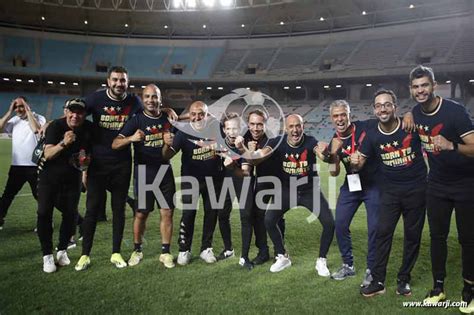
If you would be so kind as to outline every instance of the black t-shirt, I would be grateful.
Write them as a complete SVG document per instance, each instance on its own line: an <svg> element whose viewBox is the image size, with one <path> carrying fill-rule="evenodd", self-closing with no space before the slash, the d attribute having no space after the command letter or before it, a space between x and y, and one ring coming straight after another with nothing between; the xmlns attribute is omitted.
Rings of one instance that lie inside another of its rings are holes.
<svg viewBox="0 0 474 315"><path fill-rule="evenodd" d="M95 127L95 131L92 154L94 159L131 160L130 147L123 150L113 150L111 147L113 141L125 124L127 120L137 113L142 109L142 105L140 99L136 96L128 93L123 100L118 101L109 97L107 90L102 90L91 94L85 100L88 114L92 114L92 119Z"/></svg>
<svg viewBox="0 0 474 315"><path fill-rule="evenodd" d="M463 144L462 137L474 132L474 127L465 107L458 103L448 99L440 98L440 103L437 109L431 113L427 113L423 112L421 104L417 104L413 110L413 115L422 144L424 150L427 154L430 168L428 180L447 186L453 184L466 182L470 184L474 181L474 159L454 151L434 151L433 137L440 134L450 141Z"/></svg>
<svg viewBox="0 0 474 315"><path fill-rule="evenodd" d="M401 127L401 120L398 118L398 124L396 129L389 133L382 131L379 126L367 130L367 138L362 144L359 149L360 153L366 157L373 157L379 165L379 169L384 183L407 188L413 187L422 184L426 181L427 169L423 157L420 139L416 133L407 133Z"/></svg>
<svg viewBox="0 0 474 315"><path fill-rule="evenodd" d="M163 160L162 156L163 136L165 132L174 132L172 126L165 113L161 112L158 117L149 116L143 111L129 119L121 131L120 134L126 137L132 136L138 129L142 130L145 135L145 140L140 142L133 142L134 150L134 164L141 164L154 165L158 166L162 164L169 164L169 160Z"/></svg>
<svg viewBox="0 0 474 315"><path fill-rule="evenodd" d="M353 173L350 163L350 156L352 152L352 139L354 139L354 152L357 151L366 138L367 130L375 127L378 121L375 118L370 120L360 121L353 121L350 127L352 131L348 136L339 138L342 142L342 148L338 152L339 159L344 166L347 174ZM357 172L359 174L362 186L370 185L374 183L376 180L378 165L371 156L369 157L366 162L363 168ZM339 137L336 132L332 138L337 138ZM347 186L347 177L343 184Z"/></svg>
<svg viewBox="0 0 474 315"><path fill-rule="evenodd" d="M290 178L295 177L299 179L304 177L308 177L308 183L297 187L301 191L313 188L313 177L318 176L316 169L316 157L314 150L318 142L314 137L305 134L300 144L297 146L290 145L287 140L287 135L284 135L282 140L278 146L279 138L275 138L269 141L268 146L272 148L273 152L272 154L278 167L277 171L273 171L274 176L278 172L280 178L284 187L288 187L290 183Z"/></svg>
<svg viewBox="0 0 474 315"><path fill-rule="evenodd" d="M82 126L73 130L76 136L76 140L72 144L65 148L53 159L45 162L40 173L66 178L72 174L80 174L80 171L72 166L71 159L79 154L80 150L84 150L87 155L91 152L92 131L92 122L85 120ZM64 134L71 129L66 122L66 118L60 118L52 122L46 130L45 145L57 145L60 141L64 139Z"/></svg>
<svg viewBox="0 0 474 315"><path fill-rule="evenodd" d="M258 165L254 168L256 177L271 176L275 175L275 170L278 166L274 156L272 155L267 159L263 162ZM270 140L265 133L257 142L257 149L261 149L268 145ZM244 142L247 147L249 141L255 141L251 134L248 130L244 136ZM279 138L273 138L276 139L281 139Z"/></svg>
<svg viewBox="0 0 474 315"><path fill-rule="evenodd" d="M203 181L205 177L224 177L224 169L222 159L217 153L218 145L216 141L218 134L220 137L220 127L218 124L214 126L207 126L214 129L214 137L210 138L211 134L208 130L204 132L205 137L199 137L199 131L193 130L193 135L189 135L180 129L175 135L171 149L173 149L175 152L182 151L181 164L181 176L195 176L199 181Z"/></svg>

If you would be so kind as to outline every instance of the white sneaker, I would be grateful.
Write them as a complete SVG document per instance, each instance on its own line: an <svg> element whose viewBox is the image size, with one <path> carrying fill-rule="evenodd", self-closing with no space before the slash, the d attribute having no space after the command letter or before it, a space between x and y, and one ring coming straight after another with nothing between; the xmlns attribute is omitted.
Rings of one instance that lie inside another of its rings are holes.
<svg viewBox="0 0 474 315"><path fill-rule="evenodd" d="M67 251L65 250L61 250L57 252L56 258L59 266L66 266L70 264L70 259L68 258Z"/></svg>
<svg viewBox="0 0 474 315"><path fill-rule="evenodd" d="M47 273L52 273L56 271L57 269L54 261L54 257L51 253L50 255L47 255L43 256L43 271Z"/></svg>
<svg viewBox="0 0 474 315"><path fill-rule="evenodd" d="M319 257L316 262L315 268L317 271L319 276L325 277L329 277L330 276L330 272L328 268L327 267L327 259L325 258Z"/></svg>
<svg viewBox="0 0 474 315"><path fill-rule="evenodd" d="M200 253L200 258L206 262L207 263L212 264L210 263L215 263L217 260L213 252L213 250L212 248L208 248L204 250Z"/></svg>
<svg viewBox="0 0 474 315"><path fill-rule="evenodd" d="M271 265L270 271L276 273L274 272L279 272L291 266L291 260L287 256L280 254L278 254L276 258L276 259L275 263Z"/></svg>
<svg viewBox="0 0 474 315"><path fill-rule="evenodd" d="M188 264L190 262L191 258L191 253L189 250L184 252L179 252L178 256L177 261L178 264L183 266Z"/></svg>

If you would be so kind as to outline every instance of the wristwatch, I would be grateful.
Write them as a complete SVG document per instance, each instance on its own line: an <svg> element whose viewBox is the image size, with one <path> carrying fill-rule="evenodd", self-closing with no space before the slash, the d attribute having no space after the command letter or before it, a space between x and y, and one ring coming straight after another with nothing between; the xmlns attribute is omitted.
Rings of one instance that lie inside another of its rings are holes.
<svg viewBox="0 0 474 315"><path fill-rule="evenodd" d="M64 148L66 147L66 145L64 141L65 140L61 140L59 143L60 146Z"/></svg>

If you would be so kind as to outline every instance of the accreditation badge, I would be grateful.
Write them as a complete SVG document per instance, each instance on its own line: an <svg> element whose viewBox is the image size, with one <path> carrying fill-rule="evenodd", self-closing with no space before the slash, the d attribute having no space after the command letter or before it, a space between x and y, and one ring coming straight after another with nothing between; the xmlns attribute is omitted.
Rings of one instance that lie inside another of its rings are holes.
<svg viewBox="0 0 474 315"><path fill-rule="evenodd" d="M360 178L359 174L348 174L347 176L347 180L350 192L355 192L360 191L362 190Z"/></svg>

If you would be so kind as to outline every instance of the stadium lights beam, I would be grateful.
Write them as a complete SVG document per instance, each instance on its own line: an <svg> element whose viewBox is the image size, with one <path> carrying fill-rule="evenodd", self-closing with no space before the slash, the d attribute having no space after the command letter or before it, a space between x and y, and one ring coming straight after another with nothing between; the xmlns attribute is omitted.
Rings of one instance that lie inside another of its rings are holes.
<svg viewBox="0 0 474 315"><path fill-rule="evenodd" d="M474 79L470 79L469 81L470 83L474 83Z"/></svg>
<svg viewBox="0 0 474 315"><path fill-rule="evenodd" d="M283 25L286 23L284 21L279 21L281 22L278 24Z"/></svg>
<svg viewBox="0 0 474 315"><path fill-rule="evenodd" d="M173 0L173 7L176 9L181 7L182 5L182 1L180 0Z"/></svg>
<svg viewBox="0 0 474 315"><path fill-rule="evenodd" d="M106 84L104 83L100 85L103 87L106 87Z"/></svg>
<svg viewBox="0 0 474 315"><path fill-rule="evenodd" d="M192 9L196 8L197 6L196 0L186 0L186 7Z"/></svg>
<svg viewBox="0 0 474 315"><path fill-rule="evenodd" d="M372 84L371 83L367 83L366 86L367 87L372 87Z"/></svg>
<svg viewBox="0 0 474 315"><path fill-rule="evenodd" d="M331 87L328 85L324 85L325 90L326 89L329 89Z"/></svg>
<svg viewBox="0 0 474 315"><path fill-rule="evenodd" d="M16 82L22 82L22 79L16 79Z"/></svg>
<svg viewBox="0 0 474 315"><path fill-rule="evenodd" d="M128 87L132 88L135 88L135 85L131 85Z"/></svg>
<svg viewBox="0 0 474 315"><path fill-rule="evenodd" d="M43 16L41 16L41 20L44 21L45 21L45 17Z"/></svg>
<svg viewBox="0 0 474 315"><path fill-rule="evenodd" d="M64 85L67 84L63 81L59 82L60 85Z"/></svg>
<svg viewBox="0 0 474 315"><path fill-rule="evenodd" d="M164 29L168 29L168 25L164 25Z"/></svg>
<svg viewBox="0 0 474 315"><path fill-rule="evenodd" d="M320 17L319 21L320 20L321 21L325 21L325 18L324 17Z"/></svg>
<svg viewBox="0 0 474 315"><path fill-rule="evenodd" d="M450 84L451 82L452 81L448 80L444 82L447 84Z"/></svg>
<svg viewBox="0 0 474 315"><path fill-rule="evenodd" d="M206 29L207 27L206 23L205 25L204 23L202 26L203 29Z"/></svg>
<svg viewBox="0 0 474 315"><path fill-rule="evenodd" d="M246 87L247 90L250 90L250 87Z"/></svg>
<svg viewBox="0 0 474 315"><path fill-rule="evenodd" d="M55 82L51 81L47 81L48 82L46 83L51 85Z"/></svg>
<svg viewBox="0 0 474 315"><path fill-rule="evenodd" d="M362 15L367 15L367 13L364 9L364 11L362 11Z"/></svg>
<svg viewBox="0 0 474 315"><path fill-rule="evenodd" d="M297 89L301 89L303 87L299 86L294 87Z"/></svg>
<svg viewBox="0 0 474 315"><path fill-rule="evenodd" d="M10 79L5 77L2 79L5 81L10 81Z"/></svg>
<svg viewBox="0 0 474 315"><path fill-rule="evenodd" d="M244 28L245 26L245 24L241 24L241 27Z"/></svg>
<svg viewBox="0 0 474 315"><path fill-rule="evenodd" d="M212 87L209 86L205 88L208 90L212 90Z"/></svg>
<svg viewBox="0 0 474 315"><path fill-rule="evenodd" d="M129 26L126 22L124 25L125 28L128 28Z"/></svg>
<svg viewBox="0 0 474 315"><path fill-rule="evenodd" d="M225 88L221 87L218 87L218 90L223 90Z"/></svg>
<svg viewBox="0 0 474 315"><path fill-rule="evenodd" d="M338 85L340 84L336 85L336 88L341 88L342 86L343 85Z"/></svg>
<svg viewBox="0 0 474 315"><path fill-rule="evenodd" d="M412 4L410 4L409 8L412 9L414 9L416 7Z"/></svg>
<svg viewBox="0 0 474 315"><path fill-rule="evenodd" d="M144 85L142 85L141 88L144 89L147 87Z"/></svg>
<svg viewBox="0 0 474 315"><path fill-rule="evenodd" d="M215 0L202 0L203 5L207 7L212 8L215 4Z"/></svg>
<svg viewBox="0 0 474 315"><path fill-rule="evenodd" d="M228 7L232 6L232 5L234 1L232 0L220 0L220 5L223 7Z"/></svg>
<svg viewBox="0 0 474 315"><path fill-rule="evenodd" d="M88 21L86 20L84 20L84 24L87 25L88 23Z"/></svg>
<svg viewBox="0 0 474 315"><path fill-rule="evenodd" d="M30 83L34 83L34 80L33 79L29 79L28 82Z"/></svg>
<svg viewBox="0 0 474 315"><path fill-rule="evenodd" d="M73 82L73 86L78 86L80 84L77 82Z"/></svg>
<svg viewBox="0 0 474 315"><path fill-rule="evenodd" d="M288 86L284 86L283 88L284 90L288 90L291 88Z"/></svg>

